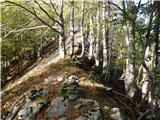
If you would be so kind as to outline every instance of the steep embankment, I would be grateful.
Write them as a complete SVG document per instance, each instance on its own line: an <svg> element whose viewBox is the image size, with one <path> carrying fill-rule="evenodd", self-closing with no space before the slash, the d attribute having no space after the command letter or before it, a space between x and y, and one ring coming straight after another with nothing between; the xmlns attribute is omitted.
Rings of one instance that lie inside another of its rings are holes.
<svg viewBox="0 0 160 120"><path fill-rule="evenodd" d="M26 80L15 86L11 89L7 91L2 94L2 114L5 120L12 119L29 119L36 120L34 119L43 120L49 119L54 120L60 119L73 120L75 119L78 120L92 119L96 120L100 119L105 120L110 120L114 118L118 120L123 117L118 108L114 108L117 106L115 101L106 95L106 90L103 85L96 82L89 76L88 72L83 70L79 68L75 65L70 63L68 59L65 61L61 61L55 64L52 64L45 68L39 73L34 74L26 79Z"/></svg>

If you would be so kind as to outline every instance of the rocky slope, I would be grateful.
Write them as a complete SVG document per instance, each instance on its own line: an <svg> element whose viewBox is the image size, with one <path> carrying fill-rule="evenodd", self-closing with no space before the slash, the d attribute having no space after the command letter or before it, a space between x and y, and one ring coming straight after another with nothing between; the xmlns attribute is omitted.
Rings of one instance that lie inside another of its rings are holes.
<svg viewBox="0 0 160 120"><path fill-rule="evenodd" d="M2 94L2 119L7 120L122 120L129 118L125 117L114 100L106 94L106 89L103 85L96 82L91 78L88 72L81 69L72 64L68 61L60 61L59 63L53 64L49 67L44 69L42 73L35 76L29 78L25 81Z"/></svg>

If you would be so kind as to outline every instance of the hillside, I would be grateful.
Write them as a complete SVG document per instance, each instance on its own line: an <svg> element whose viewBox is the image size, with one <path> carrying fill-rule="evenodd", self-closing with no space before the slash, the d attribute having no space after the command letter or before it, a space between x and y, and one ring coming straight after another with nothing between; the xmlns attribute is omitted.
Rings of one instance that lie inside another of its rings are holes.
<svg viewBox="0 0 160 120"><path fill-rule="evenodd" d="M87 115L91 118L96 119L107 119L112 120L112 116L120 117L120 113L116 101L106 94L105 86L95 81L90 77L89 72L79 68L76 65L72 64L68 61L60 61L56 64L52 64L41 71L41 73L33 74L33 76L29 76L26 80L15 86L11 89L9 91L5 91L2 95L2 112L6 119L18 119L16 118L31 119L44 120L48 118L57 120L61 118L68 120L76 119L77 120L82 120L81 117ZM56 104L56 108L51 109L52 104ZM67 100L67 107L63 106ZM28 111L31 106L33 111ZM59 101L60 99L64 99L64 101ZM91 112L91 116L90 114L89 110Z"/></svg>
<svg viewBox="0 0 160 120"><path fill-rule="evenodd" d="M160 29L160 2L156 0L121 0L123 1L115 0L2 0L0 3L2 13L1 18L1 63L1 119L4 120L160 120Z"/></svg>

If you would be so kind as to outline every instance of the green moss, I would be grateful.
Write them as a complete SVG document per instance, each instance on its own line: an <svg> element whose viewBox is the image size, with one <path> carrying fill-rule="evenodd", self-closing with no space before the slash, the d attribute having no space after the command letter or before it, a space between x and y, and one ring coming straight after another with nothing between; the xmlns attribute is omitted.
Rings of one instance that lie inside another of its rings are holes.
<svg viewBox="0 0 160 120"><path fill-rule="evenodd" d="M93 99L97 101L99 103L100 107L102 107L106 105L106 106L111 107L114 105L108 100L103 98L105 97L98 94L99 93L91 92L87 92L89 93L85 93L83 97L86 98Z"/></svg>
<svg viewBox="0 0 160 120"><path fill-rule="evenodd" d="M46 99L45 98L37 97L35 100L36 104L41 104L46 102Z"/></svg>

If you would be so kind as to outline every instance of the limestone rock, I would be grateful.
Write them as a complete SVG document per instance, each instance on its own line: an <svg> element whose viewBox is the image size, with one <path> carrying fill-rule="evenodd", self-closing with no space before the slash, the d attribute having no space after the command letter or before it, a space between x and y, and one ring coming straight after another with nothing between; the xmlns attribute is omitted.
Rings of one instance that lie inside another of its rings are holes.
<svg viewBox="0 0 160 120"><path fill-rule="evenodd" d="M65 99L62 95L61 97L56 97L56 98L52 100L51 105L48 110L48 119L52 119L56 118L60 116L66 111L67 111L68 107L68 103L69 105L68 100L69 99Z"/></svg>
<svg viewBox="0 0 160 120"><path fill-rule="evenodd" d="M18 120L24 119L28 120L26 119L30 120L34 120L35 119L35 115L39 112L41 108L45 103L43 104L38 104L34 101L30 101L26 103L18 113Z"/></svg>

